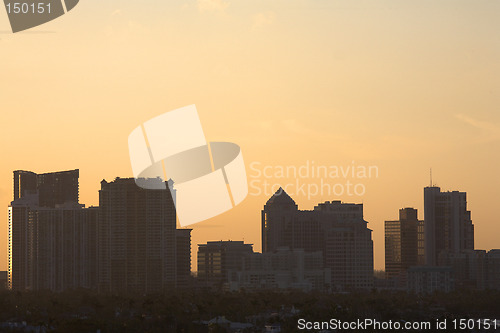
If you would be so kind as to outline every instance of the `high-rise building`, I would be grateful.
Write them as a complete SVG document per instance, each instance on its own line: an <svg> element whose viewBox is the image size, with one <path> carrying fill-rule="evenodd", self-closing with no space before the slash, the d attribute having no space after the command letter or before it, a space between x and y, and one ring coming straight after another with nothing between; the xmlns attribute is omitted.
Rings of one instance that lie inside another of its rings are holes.
<svg viewBox="0 0 500 333"><path fill-rule="evenodd" d="M242 241L211 241L206 244L198 244L198 280L207 285L217 285L228 281L228 272L233 271L241 270L244 264L245 256L249 254L253 253L253 244L246 244Z"/></svg>
<svg viewBox="0 0 500 333"><path fill-rule="evenodd" d="M373 288L373 243L371 237L371 230L367 228L367 223L363 217L363 204L342 203L338 201L327 202L319 204L311 211L299 210L295 202L281 187L267 202L262 211L262 245L264 253L276 251L279 247L288 247L293 250L302 249L307 252L322 251L326 269L331 268L331 285L334 290L345 290L368 289Z"/></svg>
<svg viewBox="0 0 500 333"><path fill-rule="evenodd" d="M32 289L33 281L33 273L34 249L33 242L34 244L33 222L38 204L38 197L35 193L12 201L8 209L9 231L9 236L8 257L9 261L8 266L8 283L9 289L16 290L21 290Z"/></svg>
<svg viewBox="0 0 500 333"><path fill-rule="evenodd" d="M325 267L331 268L331 285L334 290L352 290L369 289L373 287L373 244L371 236L371 230L367 228L367 223L363 217L363 204L343 203L339 201L328 202L317 204L312 212L315 220L319 222L321 227L321 233L324 233L324 251ZM306 219L310 219L309 215L305 210L304 215Z"/></svg>
<svg viewBox="0 0 500 333"><path fill-rule="evenodd" d="M55 172L50 173L38 174L28 171L24 171L20 170L14 171L14 201L30 194L38 193L39 207L50 207L54 208L57 204L63 204L67 202L79 203L79 169L74 170Z"/></svg>
<svg viewBox="0 0 500 333"><path fill-rule="evenodd" d="M191 233L192 229L176 229L176 257L177 285L178 288L185 288L190 286L191 278Z"/></svg>
<svg viewBox="0 0 500 333"><path fill-rule="evenodd" d="M423 220L419 220L418 229L418 249L418 266L422 266L425 265L425 221Z"/></svg>
<svg viewBox="0 0 500 333"><path fill-rule="evenodd" d="M412 208L404 208L399 210L399 220L391 221L385 221L385 270L387 278L394 278L398 277L404 280L404 276L409 267L418 265L418 260L419 224L423 224L423 221L419 221L417 215L417 210Z"/></svg>
<svg viewBox="0 0 500 333"><path fill-rule="evenodd" d="M38 290L45 289L55 291L60 291L73 288L96 288L97 252L97 208L91 208L85 209L83 205L78 205L78 170L69 171L49 173L39 175L28 171L14 171L14 199L9 208L9 288L16 290Z"/></svg>
<svg viewBox="0 0 500 333"><path fill-rule="evenodd" d="M137 186L134 178L116 178L113 182L102 181L99 193L100 212L98 232L99 242L99 290L105 292L134 293L152 293L176 287L176 214L174 202L170 190L161 190L145 189ZM151 182L161 182L161 179L150 179Z"/></svg>
<svg viewBox="0 0 500 333"><path fill-rule="evenodd" d="M281 189L267 201L262 212L262 224L261 228L262 236L262 252L272 252L276 250L280 247L301 248L307 251L315 251L319 250L323 251L323 245L324 241L320 226L318 222L313 220L307 221L297 217L301 215L296 203L285 191Z"/></svg>
<svg viewBox="0 0 500 333"><path fill-rule="evenodd" d="M13 186L14 194L13 201L21 198L27 195L37 193L37 174L33 172L29 171L18 170L14 171L14 175Z"/></svg>
<svg viewBox="0 0 500 333"><path fill-rule="evenodd" d="M42 174L25 171L14 171L14 199L9 207L9 260L8 283L10 288L16 290L37 290L44 289L59 291L75 288L98 288L103 291L148 293L162 290L188 284L190 277L190 229L176 230L175 206L170 190L146 190L138 187L133 179L118 179L109 183L104 180L101 184L100 199L101 207L86 208L78 203L78 170L67 171ZM162 180L154 179L144 181L157 182Z"/></svg>
<svg viewBox="0 0 500 333"><path fill-rule="evenodd" d="M92 289L97 287L97 233L98 207L85 208L81 205L68 203L54 208L40 208L36 210L36 214L33 220L33 228L35 236L34 247L36 255L33 265L34 276L33 283L33 290L50 290L58 292L69 289L84 288Z"/></svg>
<svg viewBox="0 0 500 333"><path fill-rule="evenodd" d="M4 290L8 288L8 272L6 271L0 271L0 290Z"/></svg>
<svg viewBox="0 0 500 333"><path fill-rule="evenodd" d="M439 255L441 251L446 251L454 253L458 253L464 250L474 250L474 226L471 219L471 213L467 209L466 193L457 191L449 192L441 192L441 188L432 186L424 188L424 198L425 258L425 264L433 266L437 265Z"/></svg>

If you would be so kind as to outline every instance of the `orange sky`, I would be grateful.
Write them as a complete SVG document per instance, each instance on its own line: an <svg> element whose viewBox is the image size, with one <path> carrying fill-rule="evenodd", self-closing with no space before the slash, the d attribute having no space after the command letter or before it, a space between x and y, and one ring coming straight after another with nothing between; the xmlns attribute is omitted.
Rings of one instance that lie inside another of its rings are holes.
<svg viewBox="0 0 500 333"><path fill-rule="evenodd" d="M383 221L397 218L399 207L416 207L423 219L423 187L429 184L429 168L433 167L434 181L445 190L466 191L476 233L476 249L500 248L499 231L496 209L500 196L499 158L500 134L500 40L499 1L369 1L283 0L267 1L205 0L164 3L102 0L98 2L83 1L66 16L27 32L11 35L5 11L0 8L0 133L2 162L0 166L0 201L5 208L0 220L0 269L7 270L7 208L12 196L12 170L21 169L43 172L80 168L80 201L90 206L98 203L99 180L132 176L128 154L127 136L135 127L152 117L181 106L196 104L208 141L230 141L241 145L249 176L251 162L266 166L301 166L308 161L327 166L377 165L379 177L356 181L367 188L364 196L293 195L301 209L312 209L316 203L327 200L365 203L365 218L374 232L375 268L384 268ZM249 196L240 206L220 216L193 226L193 244L214 240L244 239L260 251L260 212L267 196ZM269 179L273 183L295 183L290 179ZM301 182L319 183L318 179L305 179ZM324 179L335 184L346 179Z"/></svg>

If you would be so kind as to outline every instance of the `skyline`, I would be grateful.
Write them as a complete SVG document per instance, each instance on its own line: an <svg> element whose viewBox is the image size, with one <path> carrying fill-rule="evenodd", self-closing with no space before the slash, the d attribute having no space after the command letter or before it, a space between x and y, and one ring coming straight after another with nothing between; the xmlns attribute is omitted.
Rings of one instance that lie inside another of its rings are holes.
<svg viewBox="0 0 500 333"><path fill-rule="evenodd" d="M365 218L373 230L375 268L384 268L384 221L396 219L399 208L412 207L419 210L419 219L423 219L423 188L429 184L429 167L433 169L435 183L443 189L465 191L476 230L476 249L499 248L496 203L500 197L499 156L495 153L500 147L500 82L499 3L454 1L416 3L383 1L355 4L345 1L244 2L207 0L149 6L128 1L118 4L105 0L98 3L82 3L70 13L29 33L0 34L1 65L0 96L2 102L0 186L0 203L5 209L0 218L0 270L7 269L7 207L12 197L12 170L27 169L37 172L80 168L80 201L88 206L97 205L99 183L103 178L132 177L126 140L128 135L137 125L163 112L196 103L208 141L230 140L241 145L249 177L251 163L258 162L264 166L289 165L299 166L311 160L321 165L376 165L380 176L364 181L367 193L362 197L294 196L300 209L312 209L315 203L333 200L365 204ZM193 225L193 245L213 240L242 239L260 246L260 212L268 196L248 196L242 204L221 216ZM0 13L0 30L9 31L6 13ZM288 177L275 181L292 182Z"/></svg>
<svg viewBox="0 0 500 333"><path fill-rule="evenodd" d="M198 242L191 242L191 272L197 272L198 267L194 265L198 261L197 254L197 247L201 244ZM270 197L264 206L262 212L264 212L270 199L274 198L274 197L283 195L290 200L295 204L295 202L287 193L284 189L280 186L278 190L273 194ZM74 170L56 171L56 173L68 175L68 180L70 180L73 173L76 173L77 178L80 172L78 168ZM430 185L424 188L424 191L432 190L436 190L440 191L442 189L432 184L432 178ZM219 240L215 239L205 241L207 242L230 241L240 241L245 242L245 239L230 239L224 240ZM466 194L452 190L448 190L440 193L445 194L449 194L464 195L464 199ZM13 171L14 179L16 178L16 173L30 174L34 174L32 171L20 170ZM325 204L334 203L334 201L327 201L323 202L319 202L315 204L314 211L320 206ZM136 178L127 178L115 177L114 182L121 180L125 181L134 179ZM350 205L359 206L359 204L350 202L338 201L344 205ZM91 205L87 205L84 203L80 203L83 207L92 208L97 208L100 206ZM177 219L177 227L182 229L177 230L193 230L189 228L186 229L179 225L179 221ZM414 210L414 208L409 207L405 207L400 210L400 215L402 210ZM375 230L370 228L370 221L366 221L366 218L363 219L368 223L368 229L370 229L370 233ZM263 245L261 241L261 248L257 247L258 251L264 253ZM78 192L79 182L77 181L76 195L78 196ZM385 270L385 267L381 269L374 266L375 270ZM107 183L104 178L100 184ZM252 245L259 245L258 241L257 243L252 243ZM385 252L385 245L384 248L384 260L386 255ZM302 211L311 212L311 210L302 210ZM196 225L200 223L194 223L194 230ZM418 214L415 210L416 217L418 218ZM376 243L373 241L374 245L373 248L375 248ZM480 249L473 246L472 249ZM373 258L373 264L377 261ZM486 249L488 251L496 248ZM46 174L40 174L41 176L45 176ZM13 186L14 190L16 190L16 186ZM361 207L365 206L362 202ZM384 230L384 236L387 234ZM388 223L384 220L384 224ZM473 238L472 243L474 243L474 238ZM48 174L50 176L53 172ZM372 235L370 239L373 239ZM386 244L386 238L384 242ZM385 265L385 259L383 264ZM21 188L18 189L21 191ZM474 233L473 231L473 236L474 237ZM470 214L470 210L468 213ZM425 209L424 212L425 215Z"/></svg>

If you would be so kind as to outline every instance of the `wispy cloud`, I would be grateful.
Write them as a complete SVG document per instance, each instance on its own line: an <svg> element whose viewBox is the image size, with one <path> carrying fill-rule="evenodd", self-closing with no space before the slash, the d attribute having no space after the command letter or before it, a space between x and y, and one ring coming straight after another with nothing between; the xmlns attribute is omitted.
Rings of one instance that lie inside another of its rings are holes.
<svg viewBox="0 0 500 333"><path fill-rule="evenodd" d="M275 19L275 13L271 11L267 11L269 12L263 12L256 14L253 18L253 24L252 28L255 30L261 29L266 26L272 25L274 23Z"/></svg>
<svg viewBox="0 0 500 333"><path fill-rule="evenodd" d="M485 121L476 119L462 114L456 114L455 117L459 120L481 131L481 141L495 141L500 140L500 124Z"/></svg>
<svg viewBox="0 0 500 333"><path fill-rule="evenodd" d="M121 9L116 9L110 13L108 23L104 30L105 35L109 38L119 42L127 42L132 38L146 36L149 32L149 28L145 25L137 21L133 20L128 12Z"/></svg>
<svg viewBox="0 0 500 333"><path fill-rule="evenodd" d="M261 133L278 133L283 140L287 140L291 136L297 136L306 137L310 139L314 139L321 140L325 139L332 138L332 134L318 129L310 127L306 124L294 118L285 119L276 121L268 120L260 121L257 126ZM265 139L266 135L261 136Z"/></svg>
<svg viewBox="0 0 500 333"><path fill-rule="evenodd" d="M456 114L458 115L455 115L458 119L476 128L488 131L497 131L500 129L498 124L496 124L488 122L475 119L465 115L460 114Z"/></svg>
<svg viewBox="0 0 500 333"><path fill-rule="evenodd" d="M223 11L231 4L227 1L223 0L197 0L198 9L202 12L213 11Z"/></svg>
<svg viewBox="0 0 500 333"><path fill-rule="evenodd" d="M118 9L114 10L111 14L111 16L118 16L122 15L122 11L121 9Z"/></svg>

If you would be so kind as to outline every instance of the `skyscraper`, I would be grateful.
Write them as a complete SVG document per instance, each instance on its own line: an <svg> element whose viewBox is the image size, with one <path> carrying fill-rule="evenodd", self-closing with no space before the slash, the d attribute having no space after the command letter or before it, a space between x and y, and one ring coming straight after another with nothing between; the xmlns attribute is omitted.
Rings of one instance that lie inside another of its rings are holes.
<svg viewBox="0 0 500 333"><path fill-rule="evenodd" d="M116 178L113 182L102 181L99 193L100 212L99 223L99 290L104 292L141 293L152 293L176 287L176 213L173 199L169 190L160 190L144 189L137 186L134 178ZM160 182L160 178L150 180Z"/></svg>
<svg viewBox="0 0 500 333"><path fill-rule="evenodd" d="M474 250L474 226L471 219L471 213L467 209L466 193L457 191L449 192L441 192L441 188L432 186L424 188L424 213L425 253L425 265L436 266L438 262L438 258L441 251L448 251L454 253L458 253L464 250Z"/></svg>
<svg viewBox="0 0 500 333"><path fill-rule="evenodd" d="M33 261L33 290L49 290L58 292L70 289L82 288L93 289L97 287L97 239L98 207L85 208L81 204L67 203L63 205L59 205L54 208L38 208L33 219L33 232L36 236L33 246L36 256Z"/></svg>
<svg viewBox="0 0 500 333"><path fill-rule="evenodd" d="M38 203L38 196L35 194L12 201L8 209L9 229L9 243L8 283L9 289L16 290L21 290L31 289L33 284L33 272L34 248L33 220L35 216Z"/></svg>
<svg viewBox="0 0 500 333"><path fill-rule="evenodd" d="M400 277L405 274L406 270L411 266L418 266L418 234L419 224L423 224L423 221L419 221L417 217L417 210L412 208L404 208L399 210L399 220L393 221L385 221L385 270L388 278Z"/></svg>
<svg viewBox="0 0 500 333"><path fill-rule="evenodd" d="M78 182L79 170L66 171L42 174L38 174L28 171L14 171L14 199L9 207L9 288L16 290L35 290L46 289L56 291L78 287L92 288L96 286L97 255L97 208L91 208L85 209L83 205L78 204Z"/></svg>
<svg viewBox="0 0 500 333"><path fill-rule="evenodd" d="M36 193L37 189L37 174L33 172L29 171L18 170L14 172L13 186L14 194L13 201L14 201L23 197L30 194Z"/></svg>
<svg viewBox="0 0 500 333"><path fill-rule="evenodd" d="M49 207L54 208L56 204L63 204L67 202L79 203L79 169L74 170L37 174L30 171L24 171L20 170L14 171L14 200L20 199L26 195L37 193L40 207Z"/></svg>
<svg viewBox="0 0 500 333"><path fill-rule="evenodd" d="M177 287L182 288L189 287L191 280L191 233L192 229L176 229L176 257Z"/></svg>
<svg viewBox="0 0 500 333"><path fill-rule="evenodd" d="M331 286L336 290L370 289L373 285L373 243L371 237L371 230L367 228L367 223L363 217L363 204L342 203L338 201L327 202L319 204L311 211L299 210L295 202L281 187L266 203L262 212L262 240L263 252L272 252L283 246L293 249L302 249L308 252L321 251L325 262L325 267L331 269Z"/></svg>

